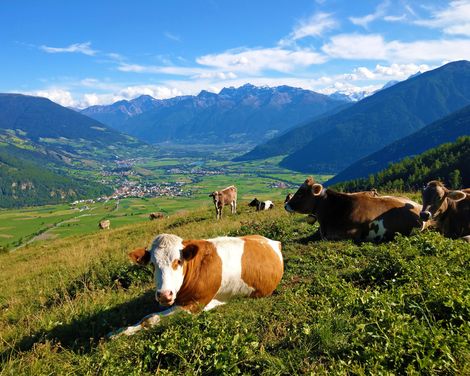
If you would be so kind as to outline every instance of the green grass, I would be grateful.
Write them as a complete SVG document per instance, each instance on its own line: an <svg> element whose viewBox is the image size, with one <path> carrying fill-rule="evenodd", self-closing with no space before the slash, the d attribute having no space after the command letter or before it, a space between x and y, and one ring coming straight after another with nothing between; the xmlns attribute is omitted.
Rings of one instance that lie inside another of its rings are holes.
<svg viewBox="0 0 470 376"><path fill-rule="evenodd" d="M380 245L366 243L359 245L348 242L308 242L304 240L316 229L305 223L302 216L285 214L278 201L274 211L257 213L244 206L240 207L240 214L214 222L212 209L208 206L158 221L124 225L120 228L29 245L17 252L0 255L0 375L85 374L93 375L210 374L372 374L461 375L470 373L470 245L427 232ZM156 308L153 299L154 288L150 269L130 265L125 254L134 247L148 245L155 234L169 232L188 238L257 233L282 241L286 273L273 296L257 300L239 299L217 309L197 315L177 314L163 320L160 326L131 337L108 342L102 338L108 331L133 323ZM145 208L138 202L125 203L137 211Z"/></svg>

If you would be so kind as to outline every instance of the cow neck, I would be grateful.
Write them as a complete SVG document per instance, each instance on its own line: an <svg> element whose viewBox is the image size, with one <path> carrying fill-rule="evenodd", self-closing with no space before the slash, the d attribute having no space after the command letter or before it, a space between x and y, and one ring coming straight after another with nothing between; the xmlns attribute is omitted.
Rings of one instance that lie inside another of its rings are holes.
<svg viewBox="0 0 470 376"><path fill-rule="evenodd" d="M450 202L450 200L447 196L439 208L437 212L437 215L433 216L433 219L436 220L440 221L444 221L448 214L450 208L451 209L455 209L455 202Z"/></svg>
<svg viewBox="0 0 470 376"><path fill-rule="evenodd" d="M196 254L192 259L184 263L183 268L183 283L176 297L175 303L180 306L186 306L191 311L196 311L208 304L218 290L221 284L222 274L222 262L213 244L207 241L201 240L195 241L183 242L184 245L191 244L196 244L198 247Z"/></svg>

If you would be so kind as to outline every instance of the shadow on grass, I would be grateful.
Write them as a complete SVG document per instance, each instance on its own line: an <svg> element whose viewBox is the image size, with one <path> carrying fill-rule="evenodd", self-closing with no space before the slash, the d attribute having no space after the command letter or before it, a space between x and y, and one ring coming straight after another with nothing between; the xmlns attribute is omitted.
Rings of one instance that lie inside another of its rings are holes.
<svg viewBox="0 0 470 376"><path fill-rule="evenodd" d="M10 348L0 354L0 363L6 362L9 359L15 357L15 354L31 350L36 345L47 341L78 353L87 353L97 346L109 332L124 326L133 325L149 313L162 311L166 307L160 307L156 302L154 296L154 291L152 290L133 300L119 305L112 308L88 315L84 315L67 324L58 324L50 330L40 330L29 336L25 336Z"/></svg>

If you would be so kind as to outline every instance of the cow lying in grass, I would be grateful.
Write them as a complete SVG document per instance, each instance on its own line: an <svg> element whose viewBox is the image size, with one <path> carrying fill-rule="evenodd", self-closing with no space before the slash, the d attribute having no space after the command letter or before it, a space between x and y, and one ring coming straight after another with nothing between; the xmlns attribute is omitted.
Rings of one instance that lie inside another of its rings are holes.
<svg viewBox="0 0 470 376"><path fill-rule="evenodd" d="M251 201L248 205L248 206L257 208L256 209L256 211L262 211L272 209L274 206L273 202L269 200L263 201L259 201L256 197L255 199Z"/></svg>
<svg viewBox="0 0 470 376"><path fill-rule="evenodd" d="M286 211L313 215L318 220L320 227L318 235L321 239L336 240L351 239L355 241L379 241L390 240L397 232L408 236L414 228L423 228L419 216L421 205L405 198L389 196L375 196L374 192L350 194L337 192L330 189L326 189L320 184L316 183L312 178L308 178L299 188L292 198L285 205Z"/></svg>
<svg viewBox="0 0 470 376"><path fill-rule="evenodd" d="M157 325L161 318L180 310L194 313L203 310L209 310L237 296L262 297L270 295L280 282L283 272L283 260L281 252L281 243L258 235L239 237L221 237L205 240L184 240L176 235L162 234L156 237L149 250L142 248L132 251L129 255L134 262L142 265L153 264L156 289L155 298L160 305L170 307L164 311L147 315L138 323L110 334L110 337L134 334L142 329Z"/></svg>
<svg viewBox="0 0 470 376"><path fill-rule="evenodd" d="M432 220L437 228L445 237L456 238L462 238L470 243L470 189L460 190L449 190L440 181L430 181L422 192L423 204L423 208L420 214L422 220L428 222Z"/></svg>

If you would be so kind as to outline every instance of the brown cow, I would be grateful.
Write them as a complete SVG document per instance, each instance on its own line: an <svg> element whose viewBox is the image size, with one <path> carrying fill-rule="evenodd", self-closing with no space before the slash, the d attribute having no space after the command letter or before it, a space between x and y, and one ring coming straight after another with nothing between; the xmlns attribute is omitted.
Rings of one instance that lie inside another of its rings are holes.
<svg viewBox="0 0 470 376"><path fill-rule="evenodd" d="M99 228L102 229L110 229L110 220L101 220L98 225Z"/></svg>
<svg viewBox="0 0 470 376"><path fill-rule="evenodd" d="M160 212L153 212L149 214L149 219L151 220L160 219L164 218L164 214Z"/></svg>
<svg viewBox="0 0 470 376"><path fill-rule="evenodd" d="M149 250L142 248L136 249L128 255L135 262L142 265L152 263L154 268L155 296L160 305L167 307L165 311L150 314L135 325L123 328L109 335L111 337L134 334L142 329L157 325L162 317L170 315L179 310L194 313L204 310L209 310L227 302L234 297L248 297L257 298L271 295L281 280L283 273L283 259L281 251L281 243L258 235L252 235L241 237L220 237L212 239L185 240L173 234L160 234L154 240Z"/></svg>
<svg viewBox="0 0 470 376"><path fill-rule="evenodd" d="M346 194L323 188L321 184L316 183L312 178L308 178L299 188L291 200L285 205L285 209L290 212L296 212L304 214L313 214L317 219L320 225L319 234L321 238L331 240L352 239L356 241L377 241L390 240L397 232L406 235L410 234L413 228L422 228L422 223L418 217L422 207L409 199L390 196L375 197L370 194Z"/></svg>
<svg viewBox="0 0 470 376"><path fill-rule="evenodd" d="M427 222L432 220L439 231L446 237L455 239L460 238L470 242L470 189L458 190L449 190L439 181L432 181L427 184L422 193L423 203L423 209L420 215L421 219Z"/></svg>
<svg viewBox="0 0 470 376"><path fill-rule="evenodd" d="M216 211L216 218L219 219L222 217L222 212L224 205L231 205L231 214L236 214L237 200L237 188L232 185L222 190L213 192L208 196L213 198L214 203Z"/></svg>

